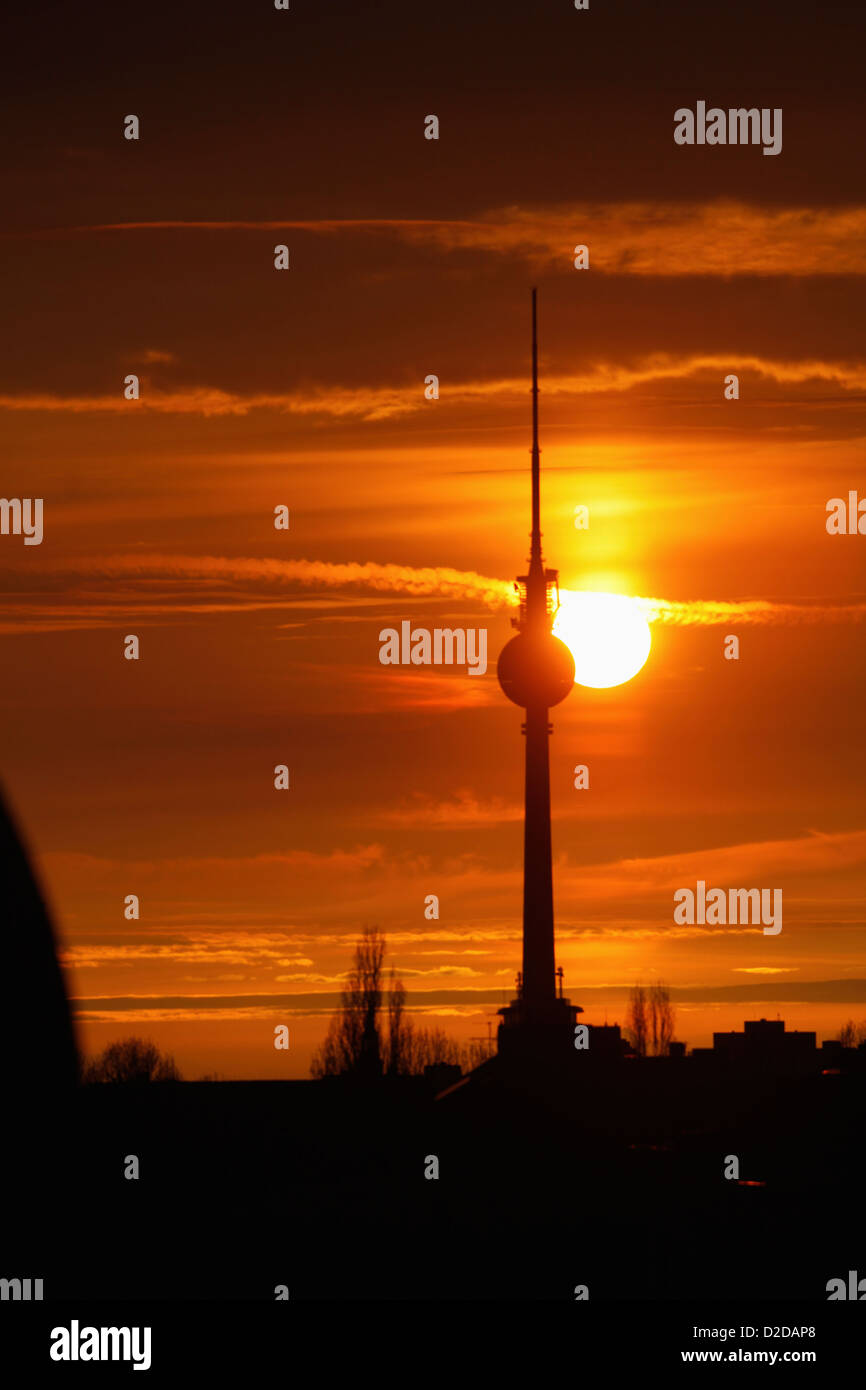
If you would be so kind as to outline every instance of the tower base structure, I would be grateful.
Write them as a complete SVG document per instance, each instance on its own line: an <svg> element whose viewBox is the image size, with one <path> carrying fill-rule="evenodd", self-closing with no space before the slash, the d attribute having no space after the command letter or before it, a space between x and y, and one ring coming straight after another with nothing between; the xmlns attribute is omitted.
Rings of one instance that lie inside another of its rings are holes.
<svg viewBox="0 0 866 1390"><path fill-rule="evenodd" d="M569 1061L575 1050L575 1029L582 1009L562 997L529 1006L525 999L519 998L497 1011L501 1018L497 1033L497 1054L506 1061L536 1061L551 1065Z"/></svg>
<svg viewBox="0 0 866 1390"><path fill-rule="evenodd" d="M452 1102L452 1098L478 1093L517 1096L557 1107L574 1095L574 1087L583 1083L605 1086L619 1074L629 1050L617 1024L586 1025L586 1035L581 1029L580 1046L575 1046L578 1015L583 1013L582 1008L561 997L528 1007L524 998L519 997L498 1011L501 1019L497 1034L497 1052L437 1095L437 1100Z"/></svg>

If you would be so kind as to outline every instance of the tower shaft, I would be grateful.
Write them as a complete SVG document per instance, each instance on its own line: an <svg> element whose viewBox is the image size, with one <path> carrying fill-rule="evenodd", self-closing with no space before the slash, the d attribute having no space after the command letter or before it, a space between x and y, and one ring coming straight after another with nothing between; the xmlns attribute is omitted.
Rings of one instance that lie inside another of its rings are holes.
<svg viewBox="0 0 866 1390"><path fill-rule="evenodd" d="M524 852L523 945L523 1001L528 1016L544 1010L555 997L555 971L549 761L549 734L548 709L535 705L526 709L525 735L526 740Z"/></svg>

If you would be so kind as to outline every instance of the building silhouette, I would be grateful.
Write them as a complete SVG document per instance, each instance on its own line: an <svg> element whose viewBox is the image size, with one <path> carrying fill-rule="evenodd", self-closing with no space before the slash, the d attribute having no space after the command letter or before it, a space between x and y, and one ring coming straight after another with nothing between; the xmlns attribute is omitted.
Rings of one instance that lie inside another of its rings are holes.
<svg viewBox="0 0 866 1390"><path fill-rule="evenodd" d="M841 1041L825 1041L819 1050L815 1031L786 1031L783 1019L769 1020L762 1018L757 1020L746 1020L742 1031L713 1032L713 1048L693 1048L690 1056L698 1062L712 1060L713 1064L762 1070L782 1074L815 1070L842 1054Z"/></svg>

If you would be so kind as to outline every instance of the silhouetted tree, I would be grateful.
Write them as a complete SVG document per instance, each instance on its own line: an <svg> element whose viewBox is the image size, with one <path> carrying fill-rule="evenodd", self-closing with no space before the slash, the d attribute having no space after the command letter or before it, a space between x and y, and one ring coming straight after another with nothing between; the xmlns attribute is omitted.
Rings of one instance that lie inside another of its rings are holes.
<svg viewBox="0 0 866 1390"><path fill-rule="evenodd" d="M98 1057L88 1060L83 1069L82 1079L85 1084L141 1084L154 1082L177 1081L182 1079L172 1056L162 1054L151 1040L129 1037L108 1045Z"/></svg>
<svg viewBox="0 0 866 1390"><path fill-rule="evenodd" d="M312 1076L316 1079L342 1074L343 1068L343 1060L341 1044L341 1015L335 1014L331 1019L324 1039L321 1045L313 1054L310 1068Z"/></svg>
<svg viewBox="0 0 866 1390"><path fill-rule="evenodd" d="M331 1020L324 1042L312 1059L311 1070L315 1078L346 1073L370 1080L381 1075L383 1050L381 1032L382 980L385 940L377 928L366 928L356 947L353 964L341 997L341 1007Z"/></svg>
<svg viewBox="0 0 866 1390"><path fill-rule="evenodd" d="M627 1037L635 1053L640 1056L646 1056L648 1031L647 1022L647 998L645 988L641 985L635 985L631 991L625 1029Z"/></svg>
<svg viewBox="0 0 866 1390"><path fill-rule="evenodd" d="M359 1069L362 1074L372 1078L382 1074L382 1043L380 1031L380 1017L382 1001L382 972L385 949L385 938L375 929L367 929L356 952L355 968L350 978L350 994L353 1008L357 1010L360 1020L360 1048Z"/></svg>
<svg viewBox="0 0 866 1390"><path fill-rule="evenodd" d="M416 1028L406 1012L407 993L401 980L391 970L387 992L382 990L383 967L386 945L384 936L375 929L366 929L356 949L352 968L341 996L340 1008L330 1021L324 1041L312 1058L311 1073L317 1080L328 1076L353 1075L370 1079L385 1074L391 1077L423 1074L425 1066L446 1063L470 1070L489 1058L489 1047L475 1043L460 1045L440 1028ZM383 993L386 998L388 1027L385 1035L382 1028Z"/></svg>
<svg viewBox="0 0 866 1390"><path fill-rule="evenodd" d="M854 1048L866 1041L866 1022L857 1023L849 1019L841 1028L839 1038L843 1047Z"/></svg>
<svg viewBox="0 0 866 1390"><path fill-rule="evenodd" d="M652 1054L656 1056L667 1056L670 1043L674 1037L675 1027L675 1012L670 1000L670 991L666 985L660 982L651 986L649 993L649 1008L651 1043Z"/></svg>
<svg viewBox="0 0 866 1390"><path fill-rule="evenodd" d="M462 1065L461 1049L459 1044L448 1036L443 1029L438 1027L431 1029L416 1029L413 1034L411 1051L410 1072L415 1075L423 1075L425 1066L443 1064Z"/></svg>
<svg viewBox="0 0 866 1390"><path fill-rule="evenodd" d="M390 977L388 996L388 1034L386 1050L386 1073L392 1076L406 1074L410 1068L413 1026L405 1011L406 992L401 980L396 979L392 969Z"/></svg>
<svg viewBox="0 0 866 1390"><path fill-rule="evenodd" d="M409 1042L405 1052L405 1074L422 1076L426 1067L439 1064L458 1065L463 1072L471 1071L490 1058L493 1049L486 1042L473 1040L466 1044L460 1044L439 1027L431 1029L413 1028L409 1035Z"/></svg>
<svg viewBox="0 0 866 1390"><path fill-rule="evenodd" d="M460 1048L460 1064L465 1073L473 1070L481 1065L495 1055L496 1048L494 1043L483 1040L473 1039Z"/></svg>

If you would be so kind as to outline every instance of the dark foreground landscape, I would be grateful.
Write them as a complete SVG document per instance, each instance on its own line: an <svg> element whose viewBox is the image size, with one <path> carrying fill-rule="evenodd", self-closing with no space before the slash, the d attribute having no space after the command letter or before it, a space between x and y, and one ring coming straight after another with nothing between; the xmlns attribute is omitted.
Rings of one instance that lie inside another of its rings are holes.
<svg viewBox="0 0 866 1390"><path fill-rule="evenodd" d="M864 1264L864 1218L860 1194L864 1128L862 1057L852 1053L848 1070L788 1078L688 1059L659 1059L575 1068L565 1091L562 1078L531 1078L534 1093L484 1080L485 1069L444 1097L420 1078L368 1086L331 1082L210 1082L80 1088L61 1126L62 1108L19 1145L6 1138L7 1193L14 1193L6 1231L4 1272L44 1278L46 1299L273 1299L282 1284L292 1300L574 1299L577 1286L585 1285L590 1299L827 1300L826 1282ZM740 1158L740 1181L723 1176L729 1154ZM140 1178L123 1177L128 1155L139 1157ZM424 1178L432 1155L439 1159L439 1179Z"/></svg>

